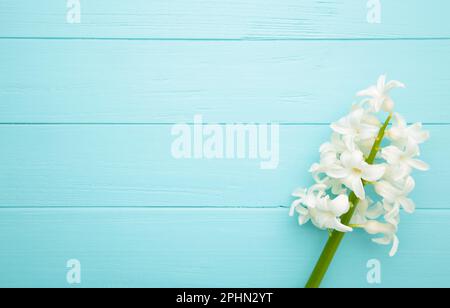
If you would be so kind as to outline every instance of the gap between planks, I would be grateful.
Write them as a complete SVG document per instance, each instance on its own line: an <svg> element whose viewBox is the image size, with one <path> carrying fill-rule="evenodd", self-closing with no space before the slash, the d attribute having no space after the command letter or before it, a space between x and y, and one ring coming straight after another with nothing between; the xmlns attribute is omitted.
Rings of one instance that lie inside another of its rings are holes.
<svg viewBox="0 0 450 308"><path fill-rule="evenodd" d="M0 40L70 40L93 41L162 41L166 42L170 41L177 42L183 41L192 42L231 42L264 41L316 41L320 42L327 41L333 42L334 41L446 41L450 40L450 37L420 37L398 38L381 37L377 38L347 38L343 37L331 38L282 38L284 37L276 38L253 37L235 38L169 38L157 38L133 37L129 38L123 37L16 37L10 36L12 37L0 37Z"/></svg>
<svg viewBox="0 0 450 308"><path fill-rule="evenodd" d="M153 123L149 122L93 122L55 122L51 123L41 122L0 122L0 126L84 126L82 125L89 126L168 126L180 124L180 122L157 122ZM277 124L283 126L327 126L331 124L327 122L305 122L301 123L285 122L272 122L273 124ZM429 123L425 122L422 122L423 125L428 126L449 126L450 123L442 122L433 122ZM234 124L237 122L202 122L203 125L223 125ZM260 122L247 122L253 124L270 124L272 123ZM181 122L184 124L191 125L191 126L196 124L193 122ZM406 124L410 125L414 123L410 122Z"/></svg>
<svg viewBox="0 0 450 308"><path fill-rule="evenodd" d="M289 210L290 206L0 206L0 211L3 210L97 210L101 209L108 210L140 210L144 209L151 210L220 210ZM449 211L450 208L421 208L416 210L416 212L421 211Z"/></svg>

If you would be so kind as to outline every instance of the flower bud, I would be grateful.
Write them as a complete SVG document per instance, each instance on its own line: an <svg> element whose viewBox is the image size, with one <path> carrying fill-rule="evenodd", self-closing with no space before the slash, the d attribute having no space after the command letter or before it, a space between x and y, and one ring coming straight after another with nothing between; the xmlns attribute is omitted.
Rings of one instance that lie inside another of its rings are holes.
<svg viewBox="0 0 450 308"><path fill-rule="evenodd" d="M383 111L391 113L392 112L393 112L395 105L393 100L389 98L386 98L382 106Z"/></svg>
<svg viewBox="0 0 450 308"><path fill-rule="evenodd" d="M379 222L374 220L370 220L363 226L367 233L372 234L379 234L381 233L386 235L393 234L396 232L396 227L393 225Z"/></svg>

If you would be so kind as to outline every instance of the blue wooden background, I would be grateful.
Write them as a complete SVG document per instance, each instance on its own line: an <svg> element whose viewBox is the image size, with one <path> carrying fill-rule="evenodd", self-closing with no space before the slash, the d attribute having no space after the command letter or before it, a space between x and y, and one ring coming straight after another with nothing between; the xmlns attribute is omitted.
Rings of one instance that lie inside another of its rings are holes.
<svg viewBox="0 0 450 308"><path fill-rule="evenodd" d="M311 183L307 169L318 157L317 148L329 135L328 123L343 115L354 100L354 93L374 82L382 72L406 83L409 88L395 93L398 109L411 121L423 121L433 137L423 148L423 158L433 166L430 172L418 175L414 196L419 210L412 216L403 217L399 234L401 245L397 257L387 258L388 248L372 244L367 235L359 231L347 237L323 285L330 287L371 287L366 280L367 261L376 257L382 264L382 287L450 286L450 205L446 193L450 184L449 142L450 128L450 1L382 0L382 23L368 24L366 0L225 0L81 0L81 24L66 23L66 0L0 0L0 286L68 286L66 261L78 258L82 266L82 286L213 287L299 287L304 284L328 235L309 226L301 228L287 215L292 189ZM195 114L202 114L206 123L280 123L280 164L277 170L260 170L257 160L175 160L170 154L172 124L192 121Z"/></svg>

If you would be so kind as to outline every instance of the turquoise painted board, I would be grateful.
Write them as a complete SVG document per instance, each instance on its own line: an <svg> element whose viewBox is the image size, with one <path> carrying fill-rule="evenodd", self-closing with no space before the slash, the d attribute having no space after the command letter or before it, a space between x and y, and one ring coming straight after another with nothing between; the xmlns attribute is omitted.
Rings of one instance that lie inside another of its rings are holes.
<svg viewBox="0 0 450 308"><path fill-rule="evenodd" d="M68 287L66 261L78 258L82 267L82 287L302 287L328 235L309 226L299 227L295 219L287 216L293 188L311 184L308 167L318 159L317 147L329 137L329 123L341 117L356 100L353 93L372 84L381 72L406 83L409 88L395 92L399 110L410 121L423 121L433 138L423 147L422 158L432 165L428 174L416 174L417 188L413 196L419 209L413 216L402 215L399 254L389 259L388 248L372 244L362 231L347 236L323 285L329 287L450 287L450 204L443 195L449 187L450 167L447 154L450 131L450 24L447 20L450 4L447 0L426 1L412 0L382 1L380 24L369 24L367 1L273 0L185 0L81 1L81 24L68 24L66 1L1 0L0 11L0 287ZM176 160L171 154L173 124L192 121L198 113L208 123L280 123L279 165L275 170L260 170L260 159L196 160ZM381 262L382 284L367 284L368 260L377 259Z"/></svg>
<svg viewBox="0 0 450 308"><path fill-rule="evenodd" d="M329 137L331 130L328 126L290 125L280 127L279 163L276 169L262 170L260 163L264 159L175 159L171 152L172 141L176 139L171 133L172 125L30 125L18 126L0 126L1 148L0 156L3 165L0 180L3 184L0 193L0 205L12 207L73 206L83 207L96 206L115 206L242 207L270 207L289 206L292 200L290 196L295 188L309 186L312 182L311 175L307 172L310 166L319 159L318 147ZM423 148L423 157L433 168L425 174L416 173L417 187L413 194L419 208L449 208L450 202L434 191L445 191L450 184L450 165L445 163L448 156L445 151L435 151L450 133L450 125L427 126L433 137ZM428 181L430 177L440 181Z"/></svg>
<svg viewBox="0 0 450 308"><path fill-rule="evenodd" d="M298 227L295 219L288 217L286 209L74 209L1 209L0 214L0 265L3 269L0 286L66 287L66 261L75 258L81 262L83 287L115 286L130 287L294 287L302 287L327 237L327 232L320 231L310 226ZM367 233L358 232L347 236L324 283L325 287L373 287L367 281L367 262L374 258L380 260L382 268L381 287L450 287L448 276L450 214L449 210L421 210L412 216L404 216L399 235L401 241L399 254L393 258L388 258L388 248L370 243Z"/></svg>
<svg viewBox="0 0 450 308"><path fill-rule="evenodd" d="M450 38L450 26L447 21L450 4L447 0L433 0L432 4L421 0L407 0L381 1L382 9L382 23L373 25L368 23L368 1L342 0L325 1L317 0L264 0L187 0L135 0L131 1L109 0L81 1L82 14L81 23L76 25L66 23L66 1L54 0L39 1L29 0L2 0L0 4L0 35L4 37L60 37L115 38L186 39L271 39L362 38Z"/></svg>
<svg viewBox="0 0 450 308"><path fill-rule="evenodd" d="M334 121L348 110L350 104L356 101L355 93L374 83L379 74L385 73L407 84L408 89L393 93L398 100L398 109L411 121L450 123L450 80L446 63L450 62L450 41L442 41L298 42L198 42L98 41L0 40L3 61L0 62L0 122L79 123L176 123L182 121L192 122L194 114L202 114L206 122L238 122L321 123Z"/></svg>

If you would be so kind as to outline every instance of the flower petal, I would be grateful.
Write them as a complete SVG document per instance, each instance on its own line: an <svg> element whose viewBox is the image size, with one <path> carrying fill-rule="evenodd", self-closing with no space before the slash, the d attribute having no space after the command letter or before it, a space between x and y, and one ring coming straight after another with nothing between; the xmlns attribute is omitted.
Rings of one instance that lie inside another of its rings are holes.
<svg viewBox="0 0 450 308"><path fill-rule="evenodd" d="M358 199L363 200L365 199L365 191L361 179L355 176L353 176L349 179L350 181L351 187L350 187L355 194L358 198Z"/></svg>
<svg viewBox="0 0 450 308"><path fill-rule="evenodd" d="M383 148L381 152L381 156L390 164L395 164L399 163L401 157L403 153L400 149L395 146L389 146L384 148Z"/></svg>
<svg viewBox="0 0 450 308"><path fill-rule="evenodd" d="M402 193L404 194L402 195L407 195L413 191L415 187L415 183L414 179L410 176L406 179L405 184Z"/></svg>
<svg viewBox="0 0 450 308"><path fill-rule="evenodd" d="M403 116L402 116L398 113L394 113L394 119L396 123L396 126L400 128L405 128L407 127L407 123Z"/></svg>
<svg viewBox="0 0 450 308"><path fill-rule="evenodd" d="M352 128L358 127L361 123L362 118L363 118L365 111L363 108L360 108L356 109L349 114L347 118L349 123Z"/></svg>
<svg viewBox="0 0 450 308"><path fill-rule="evenodd" d="M333 131L342 135L347 135L352 133L353 132L350 127L347 126L339 121L334 123L333 123L329 126L331 127Z"/></svg>
<svg viewBox="0 0 450 308"><path fill-rule="evenodd" d="M386 236L382 238L378 238L372 239L373 242L378 244L381 245L389 245L392 241L392 239L390 237Z"/></svg>
<svg viewBox="0 0 450 308"><path fill-rule="evenodd" d="M386 75L381 75L378 80L377 83L377 88L380 93L383 93L385 91L386 81Z"/></svg>
<svg viewBox="0 0 450 308"><path fill-rule="evenodd" d="M368 208L366 213L366 217L370 219L378 219L384 212L383 204L380 201L373 206Z"/></svg>
<svg viewBox="0 0 450 308"><path fill-rule="evenodd" d="M298 200L293 201L290 208L289 216L293 217L297 209L297 207L299 207L302 201L301 199L296 199Z"/></svg>
<svg viewBox="0 0 450 308"><path fill-rule="evenodd" d="M402 83L402 82L394 80L392 80L387 83L385 87L385 91L389 91L395 88L406 88L405 84Z"/></svg>
<svg viewBox="0 0 450 308"><path fill-rule="evenodd" d="M391 97L386 97L384 101L383 100L382 109L386 112L392 112L394 110L395 104Z"/></svg>
<svg viewBox="0 0 450 308"><path fill-rule="evenodd" d="M348 196L344 195L339 195L339 196L335 198L336 199L330 201L330 209L335 215L339 217L348 212L350 206L348 198Z"/></svg>
<svg viewBox="0 0 450 308"><path fill-rule="evenodd" d="M402 197L398 199L398 201L402 207L405 211L406 212L410 214L414 213L416 207L414 202L410 199L405 197Z"/></svg>
<svg viewBox="0 0 450 308"><path fill-rule="evenodd" d="M388 201L393 203L400 194L401 196L401 192L397 189L392 186L389 182L385 181L382 181L375 184L375 189L376 193L384 198Z"/></svg>
<svg viewBox="0 0 450 308"><path fill-rule="evenodd" d="M396 230L394 226L390 224L384 223L379 222L375 220L369 220L364 226L365 231L370 234L384 234L388 236L389 235L394 234Z"/></svg>
<svg viewBox="0 0 450 308"><path fill-rule="evenodd" d="M363 157L363 153L359 151L355 151L349 152L351 151L347 151L343 153L342 154L340 158L340 159L344 167L348 169L355 168L359 168L364 161Z"/></svg>
<svg viewBox="0 0 450 308"><path fill-rule="evenodd" d="M370 165L366 163L363 164L363 169L362 178L370 182L374 182L379 180L384 174L386 170L385 166L380 164L376 165Z"/></svg>
<svg viewBox="0 0 450 308"><path fill-rule="evenodd" d="M397 236L395 235L394 234L393 241L393 245L389 254L390 258L391 257L395 256L398 250L399 244L399 240Z"/></svg>
<svg viewBox="0 0 450 308"><path fill-rule="evenodd" d="M377 135L379 131L379 127L368 124L361 124L359 134L359 139L362 140L373 138L375 138Z"/></svg>
<svg viewBox="0 0 450 308"><path fill-rule="evenodd" d="M346 177L349 175L349 171L346 169L342 167L337 165L334 165L327 168L326 173L329 177L337 179L341 179Z"/></svg>
<svg viewBox="0 0 450 308"><path fill-rule="evenodd" d="M310 219L310 217L306 215L300 215L298 219L299 224L302 225L306 224Z"/></svg>
<svg viewBox="0 0 450 308"><path fill-rule="evenodd" d="M334 229L340 232L346 233L348 232L352 232L353 230L352 228L347 226L343 224L339 221L336 219L333 223L332 229Z"/></svg>
<svg viewBox="0 0 450 308"><path fill-rule="evenodd" d="M378 95L378 91L376 87L374 86L372 86L368 88L358 92L357 95L359 97L374 97Z"/></svg>
<svg viewBox="0 0 450 308"><path fill-rule="evenodd" d="M421 171L426 171L430 168L428 164L420 160L416 159L409 159L408 161L408 165L411 166L411 167Z"/></svg>
<svg viewBox="0 0 450 308"><path fill-rule="evenodd" d="M420 144L426 141L430 138L430 134L429 131L422 130L422 123L416 123L412 125L411 125L407 130L411 139L412 138L413 139L415 143Z"/></svg>
<svg viewBox="0 0 450 308"><path fill-rule="evenodd" d="M399 218L400 208L399 204L396 204L392 206L392 208L386 210L386 215L385 213L384 217L386 221L387 222L393 225L398 225Z"/></svg>

